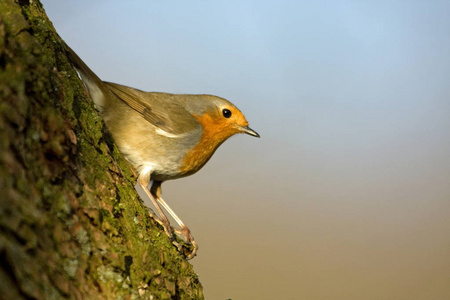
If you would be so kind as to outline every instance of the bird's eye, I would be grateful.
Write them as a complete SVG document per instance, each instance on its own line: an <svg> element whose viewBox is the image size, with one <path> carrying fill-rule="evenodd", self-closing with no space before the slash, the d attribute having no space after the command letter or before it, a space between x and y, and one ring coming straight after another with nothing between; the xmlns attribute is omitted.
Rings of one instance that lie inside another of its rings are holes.
<svg viewBox="0 0 450 300"><path fill-rule="evenodd" d="M230 118L232 114L230 110L226 109L223 109L222 112L224 117L226 118Z"/></svg>

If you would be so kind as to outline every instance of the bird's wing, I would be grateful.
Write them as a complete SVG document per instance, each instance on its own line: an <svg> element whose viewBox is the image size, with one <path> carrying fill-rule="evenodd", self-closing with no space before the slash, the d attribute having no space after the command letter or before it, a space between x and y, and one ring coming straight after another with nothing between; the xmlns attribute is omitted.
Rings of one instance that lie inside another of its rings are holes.
<svg viewBox="0 0 450 300"><path fill-rule="evenodd" d="M174 95L170 94L145 92L140 90L125 86L108 82L105 83L114 95L144 117L149 122L160 129L171 135L179 135L198 128L199 124L195 118L181 105L175 101L176 97L182 95Z"/></svg>

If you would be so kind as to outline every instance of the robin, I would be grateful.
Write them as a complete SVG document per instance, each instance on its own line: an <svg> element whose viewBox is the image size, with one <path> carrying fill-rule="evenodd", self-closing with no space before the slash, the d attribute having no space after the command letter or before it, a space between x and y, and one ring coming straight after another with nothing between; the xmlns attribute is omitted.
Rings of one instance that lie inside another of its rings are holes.
<svg viewBox="0 0 450 300"><path fill-rule="evenodd" d="M243 133L259 138L259 134L250 128L245 117L237 107L225 99L211 95L173 94L157 92L146 92L126 86L102 81L79 57L71 48L66 45L68 57L80 75L92 99L95 103L105 123L120 151L136 170L138 174L138 183L154 205L160 218L150 211L153 218L164 227L165 232L180 249L179 245L173 237L173 231L183 236L192 246L191 253L187 254L188 259L193 258L198 248L189 229L161 197L162 192L161 185L164 181L180 178L194 174L206 164L218 147L230 137L238 133ZM164 213L163 208L171 215L181 228L180 230L172 228L168 219Z"/></svg>

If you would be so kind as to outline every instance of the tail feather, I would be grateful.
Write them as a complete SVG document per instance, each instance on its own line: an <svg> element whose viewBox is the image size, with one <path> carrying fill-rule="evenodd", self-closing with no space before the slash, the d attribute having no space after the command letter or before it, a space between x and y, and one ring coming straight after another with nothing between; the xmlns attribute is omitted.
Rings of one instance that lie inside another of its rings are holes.
<svg viewBox="0 0 450 300"><path fill-rule="evenodd" d="M110 93L109 89L99 77L92 71L72 49L66 44L65 44L67 51L67 56L74 66L74 67L80 75L92 99L101 113L106 104L105 102L107 98L105 95Z"/></svg>

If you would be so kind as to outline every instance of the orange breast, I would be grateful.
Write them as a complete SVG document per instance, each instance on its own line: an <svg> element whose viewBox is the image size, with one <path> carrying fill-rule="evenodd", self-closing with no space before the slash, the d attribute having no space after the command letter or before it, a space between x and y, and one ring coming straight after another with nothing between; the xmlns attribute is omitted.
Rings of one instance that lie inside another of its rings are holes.
<svg viewBox="0 0 450 300"><path fill-rule="evenodd" d="M181 166L180 171L189 175L193 174L202 168L211 157L219 146L227 139L238 132L236 128L230 124L225 122L220 118L215 118L209 114L206 113L201 116L194 116L203 127L203 131L202 136L198 144L191 149L186 155Z"/></svg>

